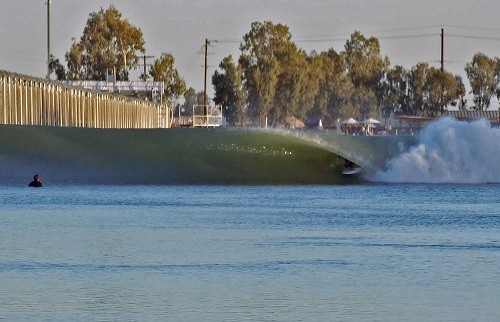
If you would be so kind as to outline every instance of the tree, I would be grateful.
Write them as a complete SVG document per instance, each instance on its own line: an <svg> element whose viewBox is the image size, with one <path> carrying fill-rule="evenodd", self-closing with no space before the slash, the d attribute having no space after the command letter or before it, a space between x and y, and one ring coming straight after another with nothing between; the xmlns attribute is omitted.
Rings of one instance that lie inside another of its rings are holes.
<svg viewBox="0 0 500 322"><path fill-rule="evenodd" d="M457 102L460 98L461 91L464 85L458 81L461 79L446 71L443 71L432 66L429 70L427 81L427 89L428 91L427 100L424 105L425 106L424 113L427 116L435 117L441 114L448 105L456 106Z"/></svg>
<svg viewBox="0 0 500 322"><path fill-rule="evenodd" d="M192 114L192 112L193 106L198 104L197 98L197 94L194 88L190 87L185 91L184 96L184 103L182 107L188 114Z"/></svg>
<svg viewBox="0 0 500 322"><path fill-rule="evenodd" d="M263 23L259 22L255 22L251 24L251 29L243 38L243 42L240 46L241 54L239 61L243 73L244 85L248 94L248 106L252 116L256 118L261 122L266 118L274 105L280 71L280 59L283 58L288 48L292 44L291 39L291 35L287 26L280 24L275 25L268 21Z"/></svg>
<svg viewBox="0 0 500 322"><path fill-rule="evenodd" d="M345 50L343 53L345 56L345 60L349 75L355 87L358 88L362 86L374 88L379 81L390 64L389 60L386 56L382 57L380 53L380 46L377 38L373 37L365 38L359 31L355 31L351 36L344 46Z"/></svg>
<svg viewBox="0 0 500 322"><path fill-rule="evenodd" d="M196 92L195 88L190 87L183 93L184 101L180 106L181 110L184 115L192 115L193 113L193 107L196 105L202 105L203 103L203 95L204 95L203 91Z"/></svg>
<svg viewBox="0 0 500 322"><path fill-rule="evenodd" d="M500 77L500 58L496 58L496 66L495 73L496 77ZM498 101L500 101L500 83L495 90L495 95ZM498 109L500 112L500 106L499 104Z"/></svg>
<svg viewBox="0 0 500 322"><path fill-rule="evenodd" d="M359 104L359 111L363 117L375 111L380 104L381 98L376 96L377 92L376 89L379 85L390 64L389 60L386 56L382 57L380 53L380 46L378 41L375 37L365 38L359 31L355 31L345 45L345 50L342 54L344 55L348 74L358 93L357 93L354 105ZM375 96L375 102L373 99Z"/></svg>
<svg viewBox="0 0 500 322"><path fill-rule="evenodd" d="M408 91L409 107L408 114L434 117L440 115L448 105L456 106L460 104L464 104L463 99L465 88L461 78L446 71L441 71L439 68L431 67L426 63L419 63L412 68L408 75Z"/></svg>
<svg viewBox="0 0 500 322"><path fill-rule="evenodd" d="M472 61L466 64L465 69L471 88L471 92L474 96L473 100L475 104L475 107L481 110L485 110L489 107L491 99L497 90L499 85L500 77L497 66L498 59L493 59L482 53L478 52L473 56Z"/></svg>
<svg viewBox="0 0 500 322"><path fill-rule="evenodd" d="M340 113L342 117L367 118L375 110L377 103L377 99L376 95L374 91L365 87L361 87L354 90L349 99L349 104L342 109ZM349 107L349 109L346 108Z"/></svg>
<svg viewBox="0 0 500 322"><path fill-rule="evenodd" d="M425 103L428 95L427 82L429 70L429 65L426 63L419 63L410 70L408 77L408 95L409 103L408 108L404 114L413 115L422 115L425 108Z"/></svg>
<svg viewBox="0 0 500 322"><path fill-rule="evenodd" d="M242 71L240 66L236 66L231 55L224 58L219 65L221 72L217 71L216 70L212 78L212 83L215 89L214 102L217 104L221 104L224 108L226 118L229 124L234 124L236 123L243 124L244 113L245 109L245 103L246 99L242 83Z"/></svg>
<svg viewBox="0 0 500 322"><path fill-rule="evenodd" d="M286 111L286 114L296 116L300 118L304 118L308 112L314 108L315 99L319 91L319 73L322 72L314 68L304 50L293 50L291 53L291 58L293 62L288 65L285 62L285 71L288 76L287 85L288 91L284 93L290 92L290 103L289 107Z"/></svg>
<svg viewBox="0 0 500 322"><path fill-rule="evenodd" d="M298 51L294 53L297 58L292 70L294 71L295 77L290 79L288 86L290 89L290 98L291 100L289 106L285 111L288 115L292 115L297 117L300 119L304 119L309 113L315 109L316 98L320 90L320 78L319 76L322 72L318 65L313 63L313 59L302 51Z"/></svg>
<svg viewBox="0 0 500 322"><path fill-rule="evenodd" d="M164 90L165 100L170 101L175 100L185 93L186 89L186 84L178 72L174 67L175 58L169 53L162 53L160 58L156 59L153 64L150 68L149 73L152 78L156 81L164 81Z"/></svg>
<svg viewBox="0 0 500 322"><path fill-rule="evenodd" d="M280 123L288 116L296 116L300 118L304 117L306 112L310 109L315 95L314 90L316 86L310 78L309 67L306 59L307 57L304 51L299 49L293 42L288 42L283 44L280 50L275 53L278 59L279 68L278 79L274 97L273 106L271 109L271 117L274 123ZM312 86L308 91L307 86Z"/></svg>
<svg viewBox="0 0 500 322"><path fill-rule="evenodd" d="M110 6L107 10L101 9L97 12L90 13L88 20L81 37L78 43L74 41L70 49L66 54L66 58L68 66L68 75L72 78L81 78L97 80L101 80L105 79L107 72L116 70L118 80L128 80L129 70L138 66L138 61L137 52L145 53L143 34L140 29L130 24L127 19L122 19L122 15L114 6Z"/></svg>
<svg viewBox="0 0 500 322"><path fill-rule="evenodd" d="M334 124L338 118L346 114L351 116L352 109L344 107L348 106L353 107L347 103L352 94L354 87L346 71L345 58L343 55L339 55L335 50L331 49L316 56L314 52L309 58L311 74L318 80L318 89L314 103L314 108L311 112L319 118L323 120L324 124ZM340 111L342 108L342 114Z"/></svg>
<svg viewBox="0 0 500 322"><path fill-rule="evenodd" d="M377 94L379 105L379 109L382 113L382 116L386 119L390 117L392 113L405 114L410 114L409 106L408 87L408 72L401 66L398 65L388 71L377 87Z"/></svg>
<svg viewBox="0 0 500 322"><path fill-rule="evenodd" d="M205 93L204 91L200 91L196 93L196 99L197 105L204 105L205 103Z"/></svg>
<svg viewBox="0 0 500 322"><path fill-rule="evenodd" d="M458 97L456 102L452 103L453 106L457 106L461 109L465 109L467 101L465 98L466 92L465 84L464 84L462 79L460 75L455 75L455 77L457 84L456 93Z"/></svg>
<svg viewBox="0 0 500 322"><path fill-rule="evenodd" d="M66 78L66 72L64 66L60 63L59 59L56 59L51 53L49 60L49 70L51 75L54 71L58 80L65 80Z"/></svg>
<svg viewBox="0 0 500 322"><path fill-rule="evenodd" d="M78 79L87 79L84 69L83 56L84 49L81 44L76 42L73 37L72 44L69 50L65 54L65 58L67 62L67 79L73 80Z"/></svg>

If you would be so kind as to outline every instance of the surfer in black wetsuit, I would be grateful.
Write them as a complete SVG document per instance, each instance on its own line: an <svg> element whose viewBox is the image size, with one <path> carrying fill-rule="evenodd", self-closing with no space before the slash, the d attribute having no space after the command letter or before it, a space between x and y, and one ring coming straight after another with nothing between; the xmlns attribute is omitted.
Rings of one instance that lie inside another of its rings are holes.
<svg viewBox="0 0 500 322"><path fill-rule="evenodd" d="M345 160L344 163L344 168L347 169L354 169L356 166L357 165L353 162L347 159L343 159Z"/></svg>
<svg viewBox="0 0 500 322"><path fill-rule="evenodd" d="M38 174L34 176L33 181L29 183L28 187L42 187L43 185L41 179Z"/></svg>

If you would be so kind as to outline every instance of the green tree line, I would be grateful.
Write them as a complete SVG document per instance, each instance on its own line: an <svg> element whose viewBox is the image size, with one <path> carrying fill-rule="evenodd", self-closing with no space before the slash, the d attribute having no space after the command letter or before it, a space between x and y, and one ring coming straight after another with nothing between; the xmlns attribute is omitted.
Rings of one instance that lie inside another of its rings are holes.
<svg viewBox="0 0 500 322"><path fill-rule="evenodd" d="M433 116L439 115L449 105L464 105L465 87L460 77L428 65L427 63L419 63L409 70L399 66L390 67L389 58L381 55L379 40L374 37L367 38L356 30L345 43L344 50L338 52L332 48L320 53L315 52L307 53L294 44L288 26L268 22L254 22L249 32L244 35L240 48L241 54L236 62L231 55L223 59L212 79L215 90L215 102L224 106L229 121L235 123L251 122L263 124L265 118L271 124L281 124L285 117L291 115L301 118L322 119L324 124L333 124L339 118L351 117L360 118L382 115L387 118L393 113L410 115Z"/></svg>
<svg viewBox="0 0 500 322"><path fill-rule="evenodd" d="M56 75L58 80L105 80L107 75L114 74L117 80L129 80L129 74L132 69L136 69L139 65L139 55L145 53L145 43L142 31L130 23L113 5L106 10L102 8L97 12L90 13L82 35L79 39L73 39L70 47L65 55L66 69L59 60L52 56L49 62L49 67ZM148 70L146 75L141 75L142 79L152 78L156 81L163 81L165 90L164 94L167 101L173 102L186 93L186 83L174 66L175 59L171 53L163 52L153 63Z"/></svg>
<svg viewBox="0 0 500 322"><path fill-rule="evenodd" d="M333 124L336 119L349 117L362 118L381 115L386 118L393 114L398 114L433 117L438 116L449 106L464 108L466 104L466 89L460 76L422 62L408 69L398 65L391 67L389 58L381 55L379 40L374 37L366 37L356 30L347 40L343 50L339 52L332 48L320 53L312 52L308 54L294 44L288 26L267 21L253 23L249 32L244 35L240 47L241 55L236 61L231 55L224 58L212 78L215 91L214 101L224 106L229 122L236 123L254 122L262 124L265 118L270 124L281 124L285 117L290 115L302 118L322 119L324 124ZM492 97L500 98L500 59L490 57L478 52L465 67L473 96L473 109L488 110Z"/></svg>
<svg viewBox="0 0 500 322"><path fill-rule="evenodd" d="M391 66L389 58L382 55L378 38L366 37L357 31L350 35L341 51L331 48L325 51L307 53L294 42L288 26L265 21L252 23L249 31L242 38L239 57L225 56L212 76L215 103L223 105L226 117L231 124L262 124L266 121L272 125L281 124L288 115L302 118L321 119L324 124L334 124L338 118L379 116L388 117L392 114L427 116L439 116L447 106L465 107L466 90L461 77L421 62L407 70L401 66ZM130 71L138 67L140 54L145 54L145 43L141 29L131 24L114 6L90 14L81 37L73 40L65 55L66 67L55 57L51 58L49 66L59 79L77 79L104 80L109 71L115 71L118 80L128 80ZM500 99L500 60L478 52L465 67L473 98L473 108L486 109L490 107L492 98ZM185 104L176 106L190 112L192 104L199 104L203 94L187 86L183 78L174 66L175 60L171 53L164 52L151 65L143 79L149 77L165 83L165 97L173 104L182 96Z"/></svg>

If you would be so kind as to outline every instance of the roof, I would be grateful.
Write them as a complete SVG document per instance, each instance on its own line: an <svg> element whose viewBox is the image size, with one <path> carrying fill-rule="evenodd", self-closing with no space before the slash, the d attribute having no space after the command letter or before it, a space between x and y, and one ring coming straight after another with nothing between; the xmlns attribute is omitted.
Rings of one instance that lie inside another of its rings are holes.
<svg viewBox="0 0 500 322"><path fill-rule="evenodd" d="M453 116L455 118L459 120L471 120L483 118L487 118L491 123L500 123L500 110L489 110L485 111L481 110L459 110L457 111L446 111L443 115Z"/></svg>
<svg viewBox="0 0 500 322"><path fill-rule="evenodd" d="M302 121L298 119L293 116L289 116L285 118L285 121L290 125L297 128L303 128L305 125Z"/></svg>
<svg viewBox="0 0 500 322"><path fill-rule="evenodd" d="M434 120L434 118L424 117L419 116L403 115L396 115L393 117L397 120L408 122L416 122L414 123L423 122L429 122L433 120Z"/></svg>

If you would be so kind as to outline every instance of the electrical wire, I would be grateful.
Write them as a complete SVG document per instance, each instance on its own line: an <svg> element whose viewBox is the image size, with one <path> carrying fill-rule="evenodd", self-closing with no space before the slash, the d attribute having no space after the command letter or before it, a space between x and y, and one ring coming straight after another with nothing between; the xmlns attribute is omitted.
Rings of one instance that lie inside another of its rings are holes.
<svg viewBox="0 0 500 322"><path fill-rule="evenodd" d="M369 34L383 33L392 32L408 31L413 30L426 29L440 27L440 25L429 25L425 26L420 26L410 27L400 28L388 29L373 31L365 31L362 33ZM352 34L346 33L340 33L338 34L332 34L312 35L299 37L296 39L303 40L308 40L312 38L316 39L317 38L330 37L328 38L335 37L344 36L348 37Z"/></svg>
<svg viewBox="0 0 500 322"><path fill-rule="evenodd" d="M242 40L228 39L214 39L216 40L211 40L211 42L213 42L217 44L218 43L230 43L228 44L236 43L240 43L241 41Z"/></svg>
<svg viewBox="0 0 500 322"><path fill-rule="evenodd" d="M468 29L486 31L494 31L499 32L500 30L500 28L496 28L480 27L471 26L459 25L443 25L443 27L457 28L462 29Z"/></svg>
<svg viewBox="0 0 500 322"><path fill-rule="evenodd" d="M323 35L316 35L312 36L295 38L293 42L300 43L313 43L336 42L344 42L348 40L350 35L346 34L327 34ZM454 28L464 28L480 30L500 31L500 29L475 27L469 26L447 25L429 25L427 26L423 26L403 28L388 29L371 32L365 32L370 34L379 33L395 32L440 27L440 26ZM375 37L379 40L387 40L410 39L433 37L438 37L439 33L426 33L424 34L417 34L395 35L381 36ZM477 36L473 35L462 34L446 33L445 37L465 38L483 40L500 41L500 37ZM227 39L212 40L216 43L241 43L241 40ZM337 36L348 36L345 38L340 38Z"/></svg>
<svg viewBox="0 0 500 322"><path fill-rule="evenodd" d="M425 26L418 26L412 27L398 28L375 31L367 32L365 33L372 33L370 34L377 33L396 32L402 31L406 31L423 29L438 28L442 26L440 25L429 25Z"/></svg>
<svg viewBox="0 0 500 322"><path fill-rule="evenodd" d="M464 38L482 40L487 40L500 41L500 38L498 37L492 37L478 36L459 34L446 34L447 37Z"/></svg>
<svg viewBox="0 0 500 322"><path fill-rule="evenodd" d="M437 34L427 34L405 35L399 35L389 36L375 37L380 40L402 39L412 39L416 38L435 37L440 35L436 33ZM297 40L294 42L301 43L311 43L330 42L337 42L339 41L344 42L348 40L349 39L331 38L329 39L317 39L301 40Z"/></svg>

